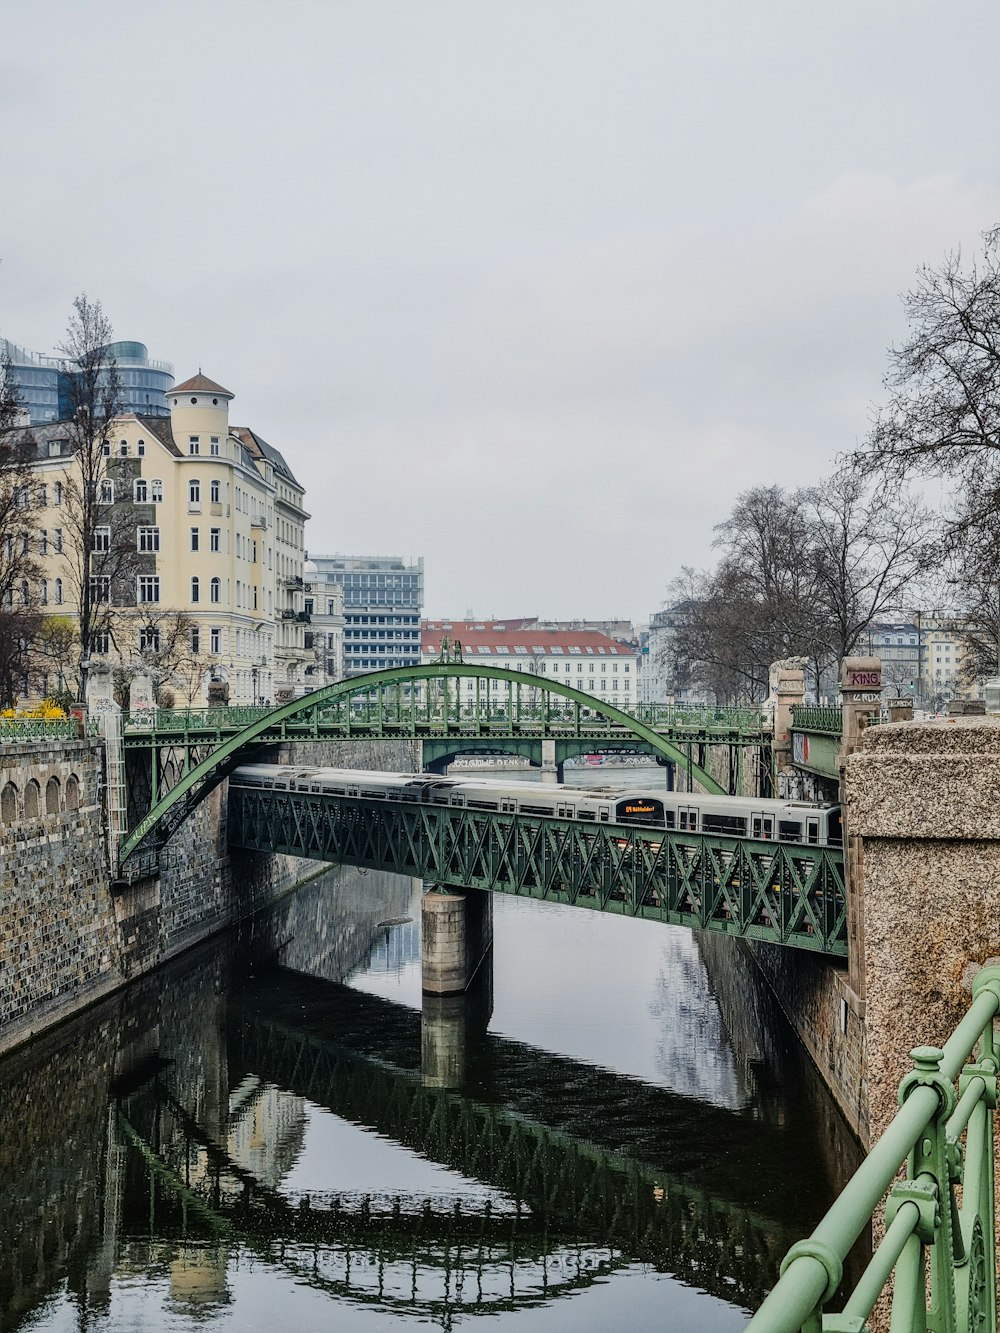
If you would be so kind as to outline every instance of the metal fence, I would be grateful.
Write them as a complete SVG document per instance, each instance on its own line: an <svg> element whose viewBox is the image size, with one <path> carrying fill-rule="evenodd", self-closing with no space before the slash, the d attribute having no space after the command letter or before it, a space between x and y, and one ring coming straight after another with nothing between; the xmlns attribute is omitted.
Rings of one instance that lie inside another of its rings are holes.
<svg viewBox="0 0 1000 1333"><path fill-rule="evenodd" d="M792 714L792 726L794 730L841 736L843 727L843 710L840 706L793 705L791 710Z"/></svg>
<svg viewBox="0 0 1000 1333"><path fill-rule="evenodd" d="M794 1245L783 1261L780 1279L750 1322L747 1333L866 1333L869 1314L892 1279L891 1330L935 1330L939 1333L986 1333L996 1329L993 1113L997 1103L998 1062L993 1027L1000 1005L1000 966L981 969L973 984L973 1004L942 1049L925 1045L911 1052L915 1067L900 1083L901 1108L812 1235ZM822 1313L840 1287L845 1257L875 1213L887 1191L884 1237L839 1315Z"/></svg>

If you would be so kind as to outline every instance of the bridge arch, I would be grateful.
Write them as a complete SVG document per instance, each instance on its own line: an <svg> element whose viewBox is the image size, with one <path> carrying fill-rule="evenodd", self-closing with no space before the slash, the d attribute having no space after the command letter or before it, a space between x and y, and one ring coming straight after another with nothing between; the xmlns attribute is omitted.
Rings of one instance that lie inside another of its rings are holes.
<svg viewBox="0 0 1000 1333"><path fill-rule="evenodd" d="M564 683L533 674L476 663L448 662L386 669L341 681L300 697L251 720L243 730L221 741L212 753L181 776L171 789L155 804L120 845L119 864L132 855L151 834L156 845L162 845L198 803L244 759L247 746L269 740L307 740L320 738L320 715L332 709L346 710L346 736L356 701L362 713L374 694L381 700L387 687L395 687L397 704L408 685L410 712L419 717L421 707L426 710L428 739L463 735L463 702L459 683L464 679L507 682L505 698L488 697L485 703L487 719L503 717L505 725L523 726L524 735L544 738L579 737L581 722L595 716L645 742L656 753L684 768L703 789L714 794L725 794L722 785L679 746L624 710ZM418 709L413 685L437 681L439 685L432 711L431 690ZM312 728L285 735L284 724L311 716ZM456 680L454 697L448 683ZM477 685L475 708L480 708ZM526 702L520 692L529 691Z"/></svg>

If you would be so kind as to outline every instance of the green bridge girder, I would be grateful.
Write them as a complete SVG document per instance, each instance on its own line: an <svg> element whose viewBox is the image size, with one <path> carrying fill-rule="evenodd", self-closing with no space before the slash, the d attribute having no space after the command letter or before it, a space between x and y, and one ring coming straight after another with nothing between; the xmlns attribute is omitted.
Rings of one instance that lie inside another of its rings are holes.
<svg viewBox="0 0 1000 1333"><path fill-rule="evenodd" d="M589 741L598 744L635 739L644 743L652 753L683 767L706 792L725 795L724 787L693 756L694 746L711 744L757 746L767 743L759 715L753 710L649 710L647 721L559 681L499 667L452 662L389 669L335 683L271 710L247 708L160 712L150 721L124 720L124 747L154 750L165 746L180 748L188 757L211 744L212 752L187 768L122 842L119 851L120 866L148 840L153 849L163 845L196 805L259 745L320 739L523 740ZM476 681L473 703L461 698L461 680ZM481 690L481 682L505 682L505 691Z"/></svg>
<svg viewBox="0 0 1000 1333"><path fill-rule="evenodd" d="M484 889L703 929L844 957L848 950L843 855L840 849L529 815L497 813L459 807L238 787L230 791L228 833L231 846L375 868L451 886Z"/></svg>

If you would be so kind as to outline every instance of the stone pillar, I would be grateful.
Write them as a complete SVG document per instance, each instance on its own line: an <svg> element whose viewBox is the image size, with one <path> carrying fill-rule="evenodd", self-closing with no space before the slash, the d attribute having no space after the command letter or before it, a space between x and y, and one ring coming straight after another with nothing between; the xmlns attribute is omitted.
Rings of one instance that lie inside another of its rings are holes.
<svg viewBox="0 0 1000 1333"><path fill-rule="evenodd" d="M843 794L845 766L850 755L859 748L871 720L878 718L881 705L881 662L878 658L844 658L841 667L840 685L843 704L843 722L838 763ZM857 999L859 1006L863 1005L866 994L864 897L861 888L863 881L863 852L858 832L853 826L850 811L845 808L843 827L847 902L849 984Z"/></svg>
<svg viewBox="0 0 1000 1333"><path fill-rule="evenodd" d="M468 889L459 892L428 892L423 895L421 920L422 986L425 995L456 995L466 991L492 944L492 897L487 891Z"/></svg>
<svg viewBox="0 0 1000 1333"><path fill-rule="evenodd" d="M554 739L542 739L541 744L541 783L554 784L560 780L556 761L556 743Z"/></svg>
<svg viewBox="0 0 1000 1333"><path fill-rule="evenodd" d="M792 757L791 745L792 706L804 704L805 699L805 676L801 667L779 662L772 665L769 672L769 696L767 704L772 713L773 723L772 752L775 776L790 766Z"/></svg>
<svg viewBox="0 0 1000 1333"><path fill-rule="evenodd" d="M1000 951L1000 718L970 717L950 721L914 722L872 727L846 765L845 786L848 819L861 844L862 880L853 887L863 895L870 1125L873 1141L895 1113L898 1080L911 1066L909 1051L920 1044L942 1045L970 1004L969 975Z"/></svg>
<svg viewBox="0 0 1000 1333"><path fill-rule="evenodd" d="M487 1028L492 1012L492 957L486 956L469 989L465 994L448 996L423 994L421 1017L421 1059L422 1081L427 1086L460 1090L466 1085L470 1052Z"/></svg>
<svg viewBox="0 0 1000 1333"><path fill-rule="evenodd" d="M156 708L155 693L152 678L145 674L137 674L130 683L129 692L129 715L134 718L144 718L151 721L155 718Z"/></svg>

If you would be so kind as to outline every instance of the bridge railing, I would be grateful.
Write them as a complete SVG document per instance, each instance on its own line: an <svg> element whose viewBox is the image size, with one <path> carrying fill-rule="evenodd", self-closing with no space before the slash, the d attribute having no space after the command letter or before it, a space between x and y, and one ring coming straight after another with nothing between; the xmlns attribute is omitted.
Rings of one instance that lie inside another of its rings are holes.
<svg viewBox="0 0 1000 1333"><path fill-rule="evenodd" d="M840 736L843 729L843 709L839 706L801 705L792 705L792 729L796 730Z"/></svg>
<svg viewBox="0 0 1000 1333"><path fill-rule="evenodd" d="M21 718L0 718L0 743L20 741L27 739L68 738L78 738L80 734L80 724L75 717L59 719Z"/></svg>
<svg viewBox="0 0 1000 1333"><path fill-rule="evenodd" d="M919 1047L911 1053L915 1067L899 1084L899 1111L811 1236L793 1246L782 1263L780 1279L749 1324L747 1333L866 1333L868 1318L891 1280L891 1330L937 1329L942 1333L988 1333L996 1328L996 1306L993 1114L997 1104L998 1066L992 1024L1000 1006L1000 967L982 968L973 983L973 1004L943 1048ZM823 1314L823 1309L840 1287L845 1257L875 1213L885 1193L884 1236L840 1314Z"/></svg>

